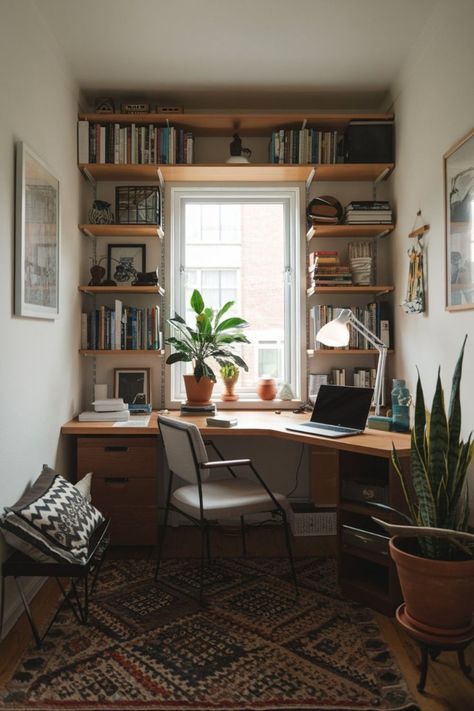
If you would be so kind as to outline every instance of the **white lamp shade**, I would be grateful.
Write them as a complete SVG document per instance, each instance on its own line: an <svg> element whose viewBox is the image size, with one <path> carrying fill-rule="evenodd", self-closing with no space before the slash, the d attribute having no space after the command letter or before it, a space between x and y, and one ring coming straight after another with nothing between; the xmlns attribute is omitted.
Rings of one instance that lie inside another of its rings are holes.
<svg viewBox="0 0 474 711"><path fill-rule="evenodd" d="M350 335L348 325L350 310L344 309L337 318L327 323L320 329L316 335L316 340L330 347L343 347L349 345Z"/></svg>

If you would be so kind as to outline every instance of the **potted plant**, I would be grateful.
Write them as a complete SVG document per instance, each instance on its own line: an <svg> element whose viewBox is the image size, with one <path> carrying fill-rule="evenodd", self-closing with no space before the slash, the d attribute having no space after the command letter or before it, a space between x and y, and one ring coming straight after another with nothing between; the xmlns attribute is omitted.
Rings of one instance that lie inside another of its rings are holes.
<svg viewBox="0 0 474 711"><path fill-rule="evenodd" d="M444 396L439 369L430 417L426 414L424 396L419 374L417 383L414 424L411 435L410 473L404 471L394 448L391 460L400 479L409 515L402 514L409 525L394 525L374 519L395 536L390 540L390 553L396 564L405 604L404 614L408 624L425 633L437 635L461 635L473 629L474 593L474 535L468 532L469 505L467 487L467 473L474 449L470 434L466 442L460 438L461 425L460 387L465 339L454 371L448 415L445 410Z"/></svg>
<svg viewBox="0 0 474 711"><path fill-rule="evenodd" d="M168 323L179 333L165 340L175 351L168 356L166 363L189 362L193 363L193 374L184 376L188 404L208 404L217 378L208 361L213 357L221 367L230 363L248 371L248 367L244 360L232 351L232 345L249 342L242 330L249 325L244 319L234 316L223 318L235 302L231 301L227 302L216 313L212 308L206 307L199 291L195 289L192 294L190 304L196 315L196 327L192 328L186 324L185 320L177 314L172 318L168 319Z"/></svg>
<svg viewBox="0 0 474 711"><path fill-rule="evenodd" d="M238 400L238 395L236 395L234 391L236 383L239 377L239 370L238 366L230 362L225 362L220 369L220 372L225 389L225 392L221 396L222 401L234 401Z"/></svg>

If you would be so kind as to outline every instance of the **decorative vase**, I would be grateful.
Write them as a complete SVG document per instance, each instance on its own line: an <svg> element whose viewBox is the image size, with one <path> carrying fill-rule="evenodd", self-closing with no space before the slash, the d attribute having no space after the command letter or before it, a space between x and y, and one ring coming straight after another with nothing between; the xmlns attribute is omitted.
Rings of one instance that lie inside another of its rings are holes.
<svg viewBox="0 0 474 711"><path fill-rule="evenodd" d="M194 375L183 375L187 399L187 404L194 405L209 405L214 385L214 381L210 380L209 378L204 376L198 381Z"/></svg>
<svg viewBox="0 0 474 711"><path fill-rule="evenodd" d="M277 388L275 379L271 377L267 377L263 376L259 381L257 385L257 394L260 399L265 401L269 401L273 400L276 396L277 392Z"/></svg>
<svg viewBox="0 0 474 711"><path fill-rule="evenodd" d="M389 540L390 554L396 565L405 604L404 615L408 624L421 632L433 635L450 636L462 635L474 630L474 559L458 560L442 560L428 559L417 555L417 539L395 537Z"/></svg>
<svg viewBox="0 0 474 711"><path fill-rule="evenodd" d="M90 269L91 276L91 280L89 282L89 286L98 286L102 284L102 280L105 275L105 268L100 265L93 265Z"/></svg>
<svg viewBox="0 0 474 711"><path fill-rule="evenodd" d="M221 401L238 401L239 397L234 391L236 382L238 381L239 373L234 376L230 377L223 377L222 380L225 390L221 395Z"/></svg>
<svg viewBox="0 0 474 711"><path fill-rule="evenodd" d="M391 398L392 406L392 430L399 432L410 432L410 425L409 406L411 402L411 396L404 379L393 379L392 384Z"/></svg>
<svg viewBox="0 0 474 711"><path fill-rule="evenodd" d="M111 206L108 202L100 200L94 200L92 206L89 211L89 220L91 224L112 224L114 221L114 216L111 210Z"/></svg>

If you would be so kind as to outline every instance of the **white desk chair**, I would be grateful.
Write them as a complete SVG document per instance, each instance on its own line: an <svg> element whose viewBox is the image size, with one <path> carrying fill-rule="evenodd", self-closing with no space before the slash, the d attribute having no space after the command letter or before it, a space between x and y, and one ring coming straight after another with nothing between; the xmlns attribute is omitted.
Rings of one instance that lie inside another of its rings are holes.
<svg viewBox="0 0 474 711"><path fill-rule="evenodd" d="M201 527L200 589L199 598L202 603L204 555L206 545L209 558L209 527L218 520L240 518L242 535L243 553L246 554L245 529L245 515L252 513L270 512L279 516L283 525L292 574L297 594L298 590L286 511L288 503L284 495L271 491L256 470L250 459L225 460L212 442L210 443L221 458L216 461L209 461L205 444L197 427L193 424L167 417L159 416L158 423L168 462L170 473L163 526L163 532L159 540L155 580L157 580L163 547L163 543L170 509L179 512ZM224 466L231 474L230 478L208 481L211 470ZM252 471L255 481L245 478L239 478L233 469L245 466ZM174 475L188 483L172 491Z"/></svg>

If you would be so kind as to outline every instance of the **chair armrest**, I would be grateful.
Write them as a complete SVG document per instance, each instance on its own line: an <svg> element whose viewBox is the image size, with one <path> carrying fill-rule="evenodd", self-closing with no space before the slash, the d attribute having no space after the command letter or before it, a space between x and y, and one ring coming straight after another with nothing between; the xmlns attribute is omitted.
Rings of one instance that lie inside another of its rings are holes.
<svg viewBox="0 0 474 711"><path fill-rule="evenodd" d="M200 467L204 469L211 469L221 467L249 466L251 463L251 459L237 459L235 460L223 460L213 461L201 463Z"/></svg>

